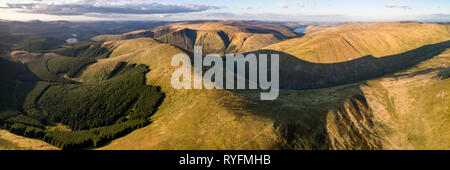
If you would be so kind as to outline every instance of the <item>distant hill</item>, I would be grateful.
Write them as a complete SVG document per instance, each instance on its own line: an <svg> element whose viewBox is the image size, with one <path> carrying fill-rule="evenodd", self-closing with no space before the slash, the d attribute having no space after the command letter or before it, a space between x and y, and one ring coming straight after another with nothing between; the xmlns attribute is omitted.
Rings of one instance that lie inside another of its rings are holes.
<svg viewBox="0 0 450 170"><path fill-rule="evenodd" d="M153 32L146 30L139 30L130 32L127 33L119 34L101 35L91 38L91 40L96 41L103 41L122 40L138 38L151 37L155 36L154 35Z"/></svg>
<svg viewBox="0 0 450 170"><path fill-rule="evenodd" d="M166 26L159 27L154 29L155 34L155 38L163 42L168 43L192 52L194 45L202 45L206 53L216 53L220 55L227 53L238 53L251 51L275 43L291 38L296 37L297 35L281 25L273 24L264 24L250 23L238 21L224 21L220 22L196 22L192 23L188 22L184 23L177 23Z"/></svg>
<svg viewBox="0 0 450 170"><path fill-rule="evenodd" d="M164 26L157 27L152 30L140 30L122 34L108 35L101 35L93 37L92 40L97 41L103 41L122 40L138 38L154 38L158 40L178 47L189 51L193 51L193 47L197 45L202 45L205 54L216 53L223 56L226 53L239 53L246 52L258 49L274 43L280 42L287 39L299 36L292 32L287 28L278 24L264 24L236 21L223 21L219 22L205 21L194 21L192 22L186 22L169 24Z"/></svg>
<svg viewBox="0 0 450 170"><path fill-rule="evenodd" d="M29 51L27 52L36 52L53 49L65 43L66 42L62 39L59 39L54 37L41 35L35 35L37 36L32 36L19 43L17 49Z"/></svg>

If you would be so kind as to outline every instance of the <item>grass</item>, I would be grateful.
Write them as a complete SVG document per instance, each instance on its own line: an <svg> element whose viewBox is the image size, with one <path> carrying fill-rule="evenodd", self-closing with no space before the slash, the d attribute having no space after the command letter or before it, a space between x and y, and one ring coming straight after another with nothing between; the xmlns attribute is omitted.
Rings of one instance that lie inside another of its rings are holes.
<svg viewBox="0 0 450 170"><path fill-rule="evenodd" d="M41 140L28 138L16 135L9 132L5 130L0 130L0 150L58 150L58 148Z"/></svg>
<svg viewBox="0 0 450 170"><path fill-rule="evenodd" d="M382 57L401 53L424 46L424 45L437 43L450 40L450 33L448 30L448 24L431 24L409 23L382 23L364 24L352 23L334 27L331 27L317 31L313 29L308 31L314 32L305 36L284 41L264 48L265 49L280 51L291 55L308 62L317 63L338 63L356 59L364 56L371 55L375 57Z"/></svg>
<svg viewBox="0 0 450 170"><path fill-rule="evenodd" d="M21 150L26 149L19 146L15 143L14 143L11 141L4 139L0 137L0 150Z"/></svg>

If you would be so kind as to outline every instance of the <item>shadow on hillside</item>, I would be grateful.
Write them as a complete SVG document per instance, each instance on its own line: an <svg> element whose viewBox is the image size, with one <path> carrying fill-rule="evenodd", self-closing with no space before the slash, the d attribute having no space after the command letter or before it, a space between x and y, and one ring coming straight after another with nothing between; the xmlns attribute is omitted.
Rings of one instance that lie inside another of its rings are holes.
<svg viewBox="0 0 450 170"><path fill-rule="evenodd" d="M450 41L446 41L439 43L425 46L399 54L376 58L372 56L365 56L357 59L339 63L324 64L320 63L313 63L305 61L286 53L270 50L256 51L257 54L280 54L280 89L312 89L329 87L372 79L391 73L397 72L411 67L417 64L440 54L447 48L450 48Z"/></svg>
<svg viewBox="0 0 450 170"><path fill-rule="evenodd" d="M26 66L22 64L17 62L13 62L6 59L0 57L0 92L1 90L0 99L0 111L8 111L6 110L15 111L21 111L23 110L22 106L24 105L27 94L33 90L39 80L38 76L29 70Z"/></svg>
<svg viewBox="0 0 450 170"><path fill-rule="evenodd" d="M370 118L374 115L367 104L366 99L360 88L364 81L376 78L407 69L442 53L446 48L450 48L450 40L439 43L425 46L399 54L376 58L372 56L367 56L346 62L326 64L308 62L291 55L277 51L263 50L256 52L263 54L280 54L280 94L278 99L274 101L259 101L259 90L243 92L232 90L235 94L249 99L253 102L245 103L247 110L257 115L267 117L274 120L274 129L278 129L281 140L273 149L330 149L330 136L327 121L330 117L329 110L333 111L331 119L339 134L351 142L342 148L350 147L354 149L378 149L381 145L374 135L366 129L359 131L354 129L363 124L370 128L382 125L374 124ZM424 71L424 73L437 70L441 72L438 76L448 78L448 68L440 69ZM350 121L352 116L358 121L357 123Z"/></svg>

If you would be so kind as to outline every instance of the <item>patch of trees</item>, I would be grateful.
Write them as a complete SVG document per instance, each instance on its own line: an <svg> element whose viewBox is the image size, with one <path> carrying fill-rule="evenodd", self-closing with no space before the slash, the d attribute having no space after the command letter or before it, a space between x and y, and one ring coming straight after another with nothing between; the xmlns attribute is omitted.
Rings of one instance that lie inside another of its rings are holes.
<svg viewBox="0 0 450 170"><path fill-rule="evenodd" d="M64 56L73 57L95 58L108 58L110 54L111 53L109 49L102 47L102 43L74 43L72 44L63 46L63 47L57 49L51 50L53 52Z"/></svg>
<svg viewBox="0 0 450 170"><path fill-rule="evenodd" d="M69 78L70 77L76 77L76 75L82 71L82 69L86 67L86 66L96 62L96 59L90 58L84 58L86 57L80 58L61 57L57 57L55 58L48 59L47 64L48 70L52 73L57 75L60 74L67 74Z"/></svg>
<svg viewBox="0 0 450 170"><path fill-rule="evenodd" d="M48 68L47 62L51 59L48 58L44 58L42 59L38 59L26 64L29 70L35 74L40 80L52 82L63 83L74 83L73 81L65 78L56 74L51 72Z"/></svg>
<svg viewBox="0 0 450 170"><path fill-rule="evenodd" d="M62 44L66 43L63 40L52 37L43 35L35 35L37 36L32 36L24 40L20 43L19 42L18 49L20 49L25 50L31 52L39 52L44 50L48 50L56 48Z"/></svg>
<svg viewBox="0 0 450 170"><path fill-rule="evenodd" d="M48 115L49 119L56 122L60 122L75 130L82 130L111 125L129 115L133 118L142 118L153 112L154 107L158 104L162 94L157 87L149 86L145 85L145 73L149 71L144 65L134 66L130 65L127 71L118 73L115 77L99 83L90 85L74 85L70 84L62 85L57 85L50 87L44 95L40 99L39 104L43 112Z"/></svg>
<svg viewBox="0 0 450 170"><path fill-rule="evenodd" d="M73 131L53 131L49 130L45 131L45 135L43 140L51 144L64 149L82 149L92 147L98 147L103 145L112 140L125 135L136 129L141 128L145 126L149 123L148 119L140 119L136 120L132 120L125 122L119 123L109 126L91 129L87 130Z"/></svg>
<svg viewBox="0 0 450 170"><path fill-rule="evenodd" d="M37 103L39 98L40 98L49 87L55 83L40 81L36 83L35 82L34 88L30 91L27 94L25 98L22 106L23 110L27 111L28 110L32 110L38 107Z"/></svg>
<svg viewBox="0 0 450 170"><path fill-rule="evenodd" d="M33 73L41 80L52 82L63 83L75 83L75 82L64 77L62 74L67 74L68 77L76 77L78 73L82 72L82 69L91 64L96 62L96 59L88 58L81 58L59 57L54 58L46 58L35 60L31 62L26 64L30 71Z"/></svg>
<svg viewBox="0 0 450 170"><path fill-rule="evenodd" d="M108 74L108 79L98 83L88 84L75 83L57 75L61 73L77 72L83 65L87 65L96 59L88 58L80 58L60 57L62 58L40 59L24 64L9 61L0 58L0 92L0 127L16 134L28 137L41 138L48 142L64 149L77 149L100 146L116 138L126 134L149 123L148 119L153 113L163 99L164 95L159 88L146 85L145 74L150 70L144 65L128 65L122 61ZM52 126L56 123L61 123L70 127L74 131L45 130L48 126Z"/></svg>
<svg viewBox="0 0 450 170"><path fill-rule="evenodd" d="M18 135L20 135L28 137L33 137L40 138L44 136L44 128L43 124L35 119L32 118L24 115L17 111L6 111L0 113L0 125L1 123L3 129L9 130L9 131Z"/></svg>

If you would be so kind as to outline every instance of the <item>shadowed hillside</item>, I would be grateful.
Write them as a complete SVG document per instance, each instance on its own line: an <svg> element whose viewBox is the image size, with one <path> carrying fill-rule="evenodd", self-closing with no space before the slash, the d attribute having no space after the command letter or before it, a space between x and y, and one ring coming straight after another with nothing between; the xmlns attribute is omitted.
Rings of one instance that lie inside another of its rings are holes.
<svg viewBox="0 0 450 170"><path fill-rule="evenodd" d="M440 54L448 48L450 48L450 41L445 41L440 43L428 45L402 53L388 56L374 57L371 55L336 63L314 63L302 60L296 57L280 51L264 50L257 51L256 53L269 54L280 54L280 88L285 89L310 89L327 87L357 82L363 80L367 80L406 69L428 59Z"/></svg>

